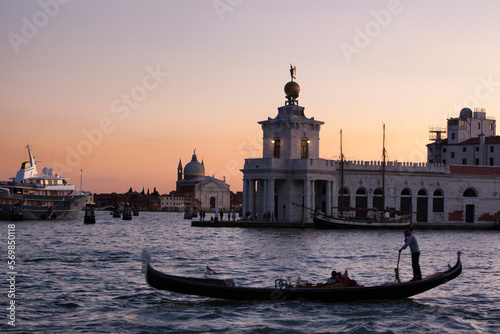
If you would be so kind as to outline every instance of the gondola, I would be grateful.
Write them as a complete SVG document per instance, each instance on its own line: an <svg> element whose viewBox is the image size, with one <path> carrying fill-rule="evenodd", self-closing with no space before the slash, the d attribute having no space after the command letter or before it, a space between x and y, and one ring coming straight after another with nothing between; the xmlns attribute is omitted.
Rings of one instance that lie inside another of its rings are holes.
<svg viewBox="0 0 500 334"><path fill-rule="evenodd" d="M460 275L462 268L459 251L456 264L452 267L448 266L448 270L425 277L421 280L396 283L386 283L375 286L369 286L345 287L341 288L325 285L319 285L290 286L286 280L276 279L274 288L264 288L235 286L233 280L206 278L196 278L176 276L165 274L153 268L150 263L150 258L146 251L143 255L143 270L145 271L146 281L152 288L185 294L240 301L267 301L278 302L296 300L301 300L327 302L336 302L397 299L406 298L425 292L449 281Z"/></svg>

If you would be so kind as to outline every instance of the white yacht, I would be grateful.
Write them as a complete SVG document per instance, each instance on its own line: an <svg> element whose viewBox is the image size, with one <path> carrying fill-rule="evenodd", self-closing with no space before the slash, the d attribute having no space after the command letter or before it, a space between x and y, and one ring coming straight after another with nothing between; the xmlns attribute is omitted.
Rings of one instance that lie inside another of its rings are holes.
<svg viewBox="0 0 500 334"><path fill-rule="evenodd" d="M0 220L30 220L53 219L76 219L83 207L90 192L78 191L74 185L68 183L68 178L62 177L54 173L53 169L44 167L40 177L36 167L36 162L29 145L27 147L29 160L22 163L20 168L15 177L11 178L11 181L0 181Z"/></svg>

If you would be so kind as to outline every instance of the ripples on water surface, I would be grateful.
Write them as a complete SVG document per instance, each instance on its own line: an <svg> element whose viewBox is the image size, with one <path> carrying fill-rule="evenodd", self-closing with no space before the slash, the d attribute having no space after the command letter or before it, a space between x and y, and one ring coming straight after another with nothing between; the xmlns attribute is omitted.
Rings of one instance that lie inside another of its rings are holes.
<svg viewBox="0 0 500 334"><path fill-rule="evenodd" d="M1 327L16 332L169 333L203 333L215 331L227 333L495 333L500 322L499 232L495 231L415 231L422 253L420 262L424 276L446 268L446 264L455 264L457 251L462 250L463 274L456 279L433 290L406 300L360 303L327 304L312 302L257 303L228 301L156 291L146 285L141 269L140 259L143 247L151 251L155 267L163 272L201 277L207 264L222 278L234 278L237 285L256 286L273 286L275 278L288 277L323 283L331 271L348 269L351 277L366 285L378 284L393 280L398 253L404 238L401 231L320 231L312 229L228 229L195 228L179 214L142 212L130 222L112 218L107 212L97 212L97 225L84 225L82 221L60 221L16 222L17 268L17 321L15 329L7 325L6 315ZM410 255L408 249L401 255L400 274L403 280L412 276ZM5 233L10 222L2 222ZM5 291L3 313L7 304Z"/></svg>

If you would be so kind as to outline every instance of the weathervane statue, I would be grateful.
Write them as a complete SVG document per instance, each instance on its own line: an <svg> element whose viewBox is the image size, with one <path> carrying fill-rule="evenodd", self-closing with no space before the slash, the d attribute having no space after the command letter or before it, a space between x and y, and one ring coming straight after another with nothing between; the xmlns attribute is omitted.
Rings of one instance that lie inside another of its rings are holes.
<svg viewBox="0 0 500 334"><path fill-rule="evenodd" d="M284 88L284 90L286 94L287 101L284 103L287 105L298 105L298 101L297 99L299 95L300 89L300 87L297 82L292 81L297 78L295 77L296 71L296 67L291 64L290 65L290 69L291 81L286 84Z"/></svg>

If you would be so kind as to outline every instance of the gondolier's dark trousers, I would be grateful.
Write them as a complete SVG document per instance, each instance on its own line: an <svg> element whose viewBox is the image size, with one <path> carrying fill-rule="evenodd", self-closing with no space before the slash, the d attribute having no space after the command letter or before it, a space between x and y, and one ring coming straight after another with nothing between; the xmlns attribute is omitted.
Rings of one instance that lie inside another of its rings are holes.
<svg viewBox="0 0 500 334"><path fill-rule="evenodd" d="M416 252L411 254L412 256L412 266L414 279L422 279L420 266L419 264L419 260L420 252Z"/></svg>

